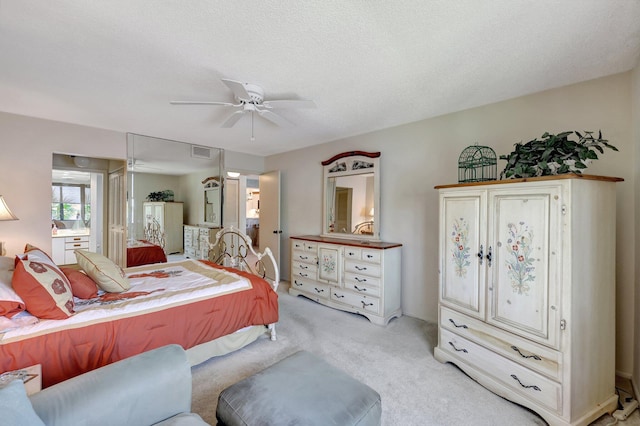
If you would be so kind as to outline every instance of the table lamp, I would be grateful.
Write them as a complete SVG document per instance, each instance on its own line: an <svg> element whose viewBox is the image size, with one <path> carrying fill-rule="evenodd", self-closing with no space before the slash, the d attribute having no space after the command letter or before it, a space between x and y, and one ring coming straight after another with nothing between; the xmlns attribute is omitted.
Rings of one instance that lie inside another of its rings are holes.
<svg viewBox="0 0 640 426"><path fill-rule="evenodd" d="M11 212L6 203L2 195L0 195L0 221L17 220L18 218ZM0 256L5 254L4 242L0 242Z"/></svg>

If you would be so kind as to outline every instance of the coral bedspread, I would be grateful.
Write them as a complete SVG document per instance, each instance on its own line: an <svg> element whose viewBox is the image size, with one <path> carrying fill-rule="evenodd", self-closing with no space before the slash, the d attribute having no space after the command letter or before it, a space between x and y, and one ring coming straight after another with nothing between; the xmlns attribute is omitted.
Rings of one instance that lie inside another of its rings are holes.
<svg viewBox="0 0 640 426"><path fill-rule="evenodd" d="M131 243L128 243L127 250L127 267L131 267L150 264L167 262L167 257L162 247L145 240L137 240Z"/></svg>
<svg viewBox="0 0 640 426"><path fill-rule="evenodd" d="M66 320L41 320L37 323L0 335L0 372L18 369L37 364L42 364L43 388L80 374L148 350L172 343L180 344L186 349L231 333L250 325L263 325L278 322L277 295L267 281L248 273L202 261L188 260L181 262L126 268L132 285L130 290L119 295L108 294L101 300L94 299L76 308L77 314Z"/></svg>

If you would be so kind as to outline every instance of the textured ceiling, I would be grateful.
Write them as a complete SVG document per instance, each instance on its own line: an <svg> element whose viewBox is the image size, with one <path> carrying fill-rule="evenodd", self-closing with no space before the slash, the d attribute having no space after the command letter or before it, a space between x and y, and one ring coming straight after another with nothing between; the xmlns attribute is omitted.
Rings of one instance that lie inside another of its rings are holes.
<svg viewBox="0 0 640 426"><path fill-rule="evenodd" d="M74 0L0 0L0 111L26 115L264 155L296 149L624 71L634 68L640 57L640 0L462 0L350 1L340 0L306 1L120 0L98 1ZM256 83L265 89L265 99L312 99L318 109L286 110L280 114L298 125L285 129L259 118L254 123L255 140L251 142L251 119L246 116L231 129L219 128L232 111L220 106L172 106L168 102L175 99L233 101L233 96L220 78Z"/></svg>

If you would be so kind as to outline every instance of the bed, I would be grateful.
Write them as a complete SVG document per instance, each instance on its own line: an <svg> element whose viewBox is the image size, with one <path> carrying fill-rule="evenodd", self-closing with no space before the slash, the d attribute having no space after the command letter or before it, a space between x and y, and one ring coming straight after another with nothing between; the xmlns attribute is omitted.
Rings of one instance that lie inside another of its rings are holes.
<svg viewBox="0 0 640 426"><path fill-rule="evenodd" d="M167 262L167 258L163 248L159 245L153 243L147 240L136 240L127 242L127 267L131 267L159 263Z"/></svg>
<svg viewBox="0 0 640 426"><path fill-rule="evenodd" d="M144 239L138 240L127 240L127 267L131 267L157 263L167 262L167 258L164 250L165 244L165 236L160 224L154 217L147 224L144 230Z"/></svg>
<svg viewBox="0 0 640 426"><path fill-rule="evenodd" d="M222 355L238 349L265 335L276 340L275 325L278 319L277 287L279 282L279 273L271 251L267 249L262 253L256 253L252 247L250 238L235 228L224 228L217 233L216 242L211 245L210 260L191 260L134 267L125 269L131 288L121 293L104 293L100 297L89 299L74 299L76 313L66 320L39 319L37 323L14 328L0 334L0 372L15 370L36 364L42 364L42 385L47 387L82 373L139 353L172 343L180 344L187 350L191 364L195 365L213 356Z"/></svg>

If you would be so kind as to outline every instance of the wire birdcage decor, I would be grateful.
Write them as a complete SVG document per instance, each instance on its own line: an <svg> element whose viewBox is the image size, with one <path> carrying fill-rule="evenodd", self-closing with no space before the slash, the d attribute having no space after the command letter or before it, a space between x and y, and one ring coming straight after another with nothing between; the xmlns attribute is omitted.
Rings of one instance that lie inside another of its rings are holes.
<svg viewBox="0 0 640 426"><path fill-rule="evenodd" d="M466 148L461 153L459 158L458 181L459 183L487 181L492 180L496 180L497 172L497 161L495 152L492 148L485 146L474 145Z"/></svg>

